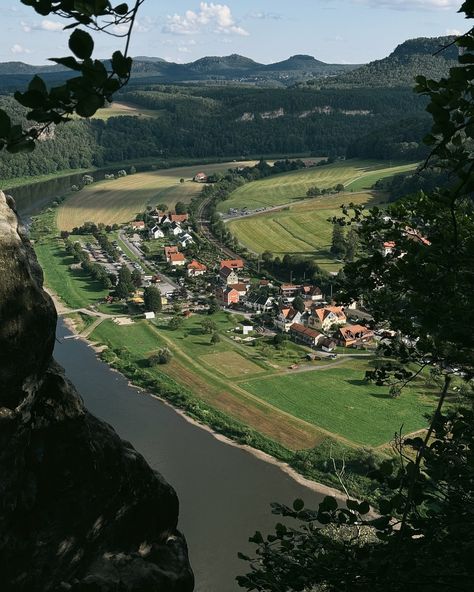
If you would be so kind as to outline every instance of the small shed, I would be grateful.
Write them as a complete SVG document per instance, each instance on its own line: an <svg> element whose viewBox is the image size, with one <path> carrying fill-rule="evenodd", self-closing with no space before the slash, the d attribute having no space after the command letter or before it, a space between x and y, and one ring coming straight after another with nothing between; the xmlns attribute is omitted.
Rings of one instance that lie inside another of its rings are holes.
<svg viewBox="0 0 474 592"><path fill-rule="evenodd" d="M145 319L149 320L154 319L155 319L155 313L153 312L145 312L144 315Z"/></svg>
<svg viewBox="0 0 474 592"><path fill-rule="evenodd" d="M253 331L253 327L254 326L245 324L243 325L242 326L242 332L244 336L248 335Z"/></svg>

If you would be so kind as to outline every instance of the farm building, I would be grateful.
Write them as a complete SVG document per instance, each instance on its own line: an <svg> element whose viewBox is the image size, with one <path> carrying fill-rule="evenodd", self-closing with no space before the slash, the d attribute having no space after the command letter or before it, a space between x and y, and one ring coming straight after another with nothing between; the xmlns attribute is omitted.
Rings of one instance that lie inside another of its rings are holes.
<svg viewBox="0 0 474 592"><path fill-rule="evenodd" d="M344 347L352 347L365 344L373 340L374 336L373 331L362 325L349 325L340 328L338 332L338 340L340 345Z"/></svg>
<svg viewBox="0 0 474 592"><path fill-rule="evenodd" d="M193 181L196 182L202 183L206 183L208 179L208 176L203 172L199 172L193 177Z"/></svg>
<svg viewBox="0 0 474 592"><path fill-rule="evenodd" d="M221 281L226 284L229 285L235 284L239 283L239 279L237 273L232 269L228 267L223 267L220 269L219 276Z"/></svg>
<svg viewBox="0 0 474 592"><path fill-rule="evenodd" d="M197 261L197 260L193 260L188 264L187 269L187 274L192 277L197 276L203 275L207 270L207 267L203 264Z"/></svg>
<svg viewBox="0 0 474 592"><path fill-rule="evenodd" d="M295 342L301 343L308 346L313 347L317 346L319 341L324 337L321 333L313 329L308 328L303 325L299 323L295 323L290 326L289 331L290 335Z"/></svg>

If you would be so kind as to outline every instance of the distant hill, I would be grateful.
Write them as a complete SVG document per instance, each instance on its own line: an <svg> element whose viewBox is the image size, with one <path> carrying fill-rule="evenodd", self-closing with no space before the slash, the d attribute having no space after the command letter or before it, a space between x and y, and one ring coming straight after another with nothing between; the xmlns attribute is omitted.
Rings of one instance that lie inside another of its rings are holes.
<svg viewBox="0 0 474 592"><path fill-rule="evenodd" d="M326 85L345 87L405 87L414 85L414 78L418 75L424 75L433 79L439 79L448 74L450 68L457 65L458 49L454 44L439 53L440 49L447 46L456 38L452 36L434 38L420 38L408 40L401 44L386 58L371 62L352 71L338 76L328 81Z"/></svg>

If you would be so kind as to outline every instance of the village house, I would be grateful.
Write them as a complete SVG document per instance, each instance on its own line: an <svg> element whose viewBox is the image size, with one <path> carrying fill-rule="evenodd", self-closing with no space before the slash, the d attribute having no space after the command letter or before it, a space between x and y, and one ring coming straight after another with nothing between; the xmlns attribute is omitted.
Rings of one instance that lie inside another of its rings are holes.
<svg viewBox="0 0 474 592"><path fill-rule="evenodd" d="M144 230L146 226L144 221L143 220L139 220L137 221L132 221L131 224L131 228L134 230Z"/></svg>
<svg viewBox="0 0 474 592"><path fill-rule="evenodd" d="M268 312L268 311L272 310L275 301L274 297L270 296L265 296L261 295L250 300L248 300L246 304L248 308L255 310L258 313Z"/></svg>
<svg viewBox="0 0 474 592"><path fill-rule="evenodd" d="M185 256L181 253L177 252L179 253L174 253L170 254L169 261L170 265L174 267L179 266L184 266L186 262Z"/></svg>
<svg viewBox="0 0 474 592"><path fill-rule="evenodd" d="M259 286L261 287L265 287L272 288L273 286L273 285L270 280L266 279L263 279L259 280Z"/></svg>
<svg viewBox="0 0 474 592"><path fill-rule="evenodd" d="M223 267L220 269L219 276L221 281L225 284L230 285L239 283L239 279L237 273L232 269L228 267Z"/></svg>
<svg viewBox="0 0 474 592"><path fill-rule="evenodd" d="M297 285L286 283L285 283L281 285L280 289L280 293L282 297L290 301L294 299L301 291L301 285Z"/></svg>
<svg viewBox="0 0 474 592"><path fill-rule="evenodd" d="M170 257L172 254L176 254L179 253L179 250L177 246L165 246L164 248L164 252L165 258L168 263L170 262Z"/></svg>
<svg viewBox="0 0 474 592"><path fill-rule="evenodd" d="M284 306L279 308L279 313L274 322L275 327L279 330L286 333L289 332L291 326L295 323L300 323L302 316L300 312L293 308Z"/></svg>
<svg viewBox="0 0 474 592"><path fill-rule="evenodd" d="M303 286L302 291L302 296L307 300L312 302L321 301L323 300L323 294L320 288L316 286Z"/></svg>
<svg viewBox="0 0 474 592"><path fill-rule="evenodd" d="M170 231L174 236L178 236L184 233L184 231L181 227L179 223L175 222L172 222L170 225Z"/></svg>
<svg viewBox="0 0 474 592"><path fill-rule="evenodd" d="M238 304L240 299L238 291L234 289L229 286L223 288L218 288L216 292L216 297L219 303L224 306L229 306L233 304Z"/></svg>
<svg viewBox="0 0 474 592"><path fill-rule="evenodd" d="M207 270L207 268L205 265L201 263L196 260L192 260L191 263L188 264L187 268L187 272L188 276L192 277L199 276L203 275Z"/></svg>
<svg viewBox="0 0 474 592"><path fill-rule="evenodd" d="M171 223L175 222L181 224L182 224L188 221L189 217L188 213L183 214L169 213L168 217Z"/></svg>
<svg viewBox="0 0 474 592"><path fill-rule="evenodd" d="M185 233L181 235L180 235L179 239L180 245L181 243L182 248L187 248L189 245L194 243L194 241L192 237L189 233Z"/></svg>
<svg viewBox="0 0 474 592"><path fill-rule="evenodd" d="M208 179L208 176L203 172L199 172L193 177L193 181L196 182L202 183L206 183Z"/></svg>
<svg viewBox="0 0 474 592"><path fill-rule="evenodd" d="M317 330L321 330L325 332L329 331L331 327L344 325L347 321L347 319L343 307L329 306L321 307L313 308L309 317L308 322L309 327Z"/></svg>
<svg viewBox="0 0 474 592"><path fill-rule="evenodd" d="M247 295L247 291L248 289L247 284L243 283L238 283L229 285L229 287L238 291L240 299Z"/></svg>
<svg viewBox="0 0 474 592"><path fill-rule="evenodd" d="M160 226L155 225L149 232L149 238L152 239L156 239L165 237L163 231L158 227Z"/></svg>
<svg viewBox="0 0 474 592"><path fill-rule="evenodd" d="M222 260L220 263L220 268L228 267L229 268L236 271L240 271L244 269L244 264L243 260L239 259L234 259L236 260Z"/></svg>
<svg viewBox="0 0 474 592"><path fill-rule="evenodd" d="M346 347L354 347L363 345L373 340L374 336L373 331L362 325L349 325L340 328L338 332L338 341L341 346Z"/></svg>
<svg viewBox="0 0 474 592"><path fill-rule="evenodd" d="M321 339L325 338L321 333L313 329L306 327L299 323L294 323L290 326L289 331L290 335L295 342L304 344L310 347L316 347Z"/></svg>

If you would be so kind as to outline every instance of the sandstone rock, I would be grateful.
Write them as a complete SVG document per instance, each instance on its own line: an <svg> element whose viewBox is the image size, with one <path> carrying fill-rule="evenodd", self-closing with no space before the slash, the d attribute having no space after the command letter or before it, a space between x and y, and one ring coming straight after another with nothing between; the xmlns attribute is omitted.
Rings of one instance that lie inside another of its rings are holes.
<svg viewBox="0 0 474 592"><path fill-rule="evenodd" d="M0 590L16 592L54 591L141 592L185 592L193 590L193 579L184 538L177 530L178 500L173 489L129 444L121 440L110 426L94 417L86 410L80 397L52 357L55 336L56 314L53 303L42 289L42 274L30 245L14 213L13 202L0 191L0 398Z"/></svg>

